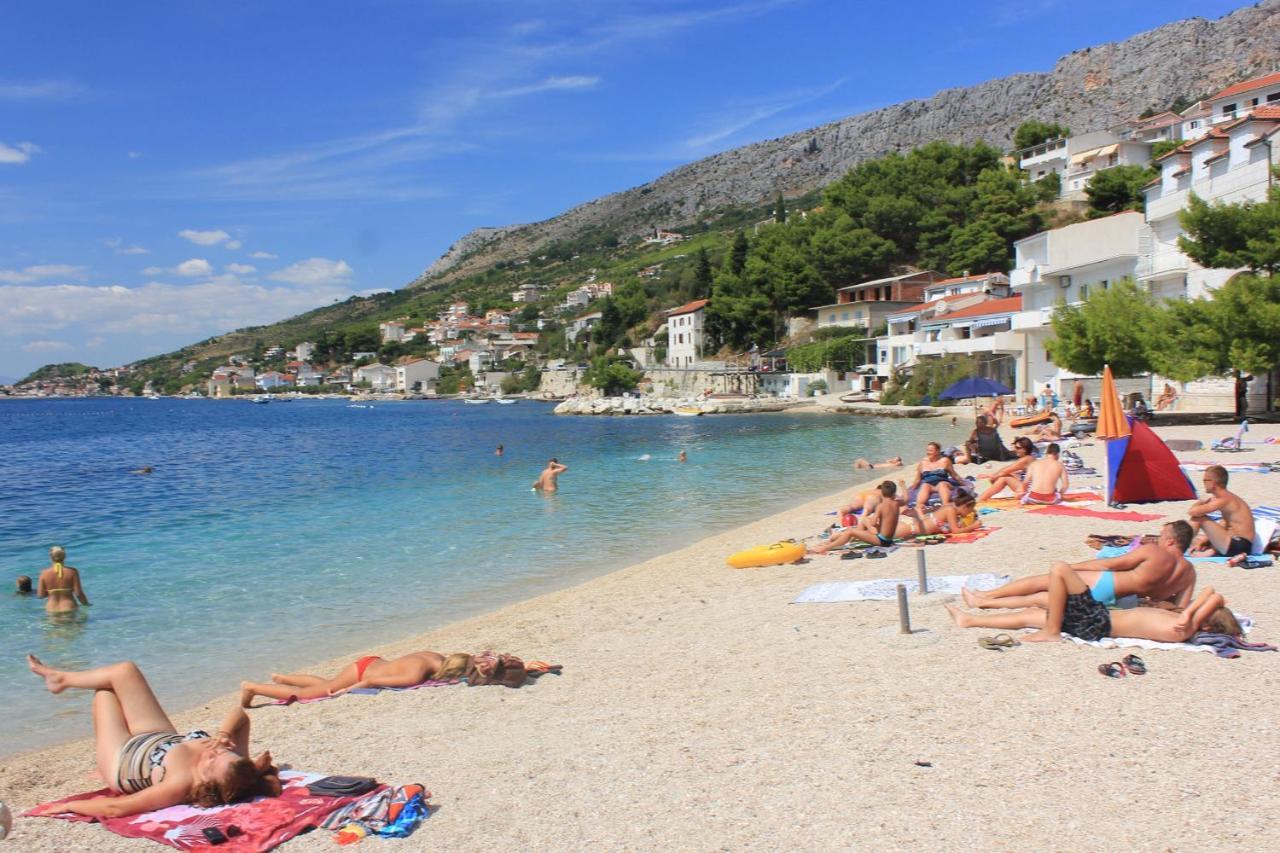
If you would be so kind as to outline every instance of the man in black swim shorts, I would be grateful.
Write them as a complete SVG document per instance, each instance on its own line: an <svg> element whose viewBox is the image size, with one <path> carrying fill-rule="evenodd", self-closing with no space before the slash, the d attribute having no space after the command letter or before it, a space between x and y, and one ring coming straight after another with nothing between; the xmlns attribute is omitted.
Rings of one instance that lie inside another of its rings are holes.
<svg viewBox="0 0 1280 853"><path fill-rule="evenodd" d="M1256 532L1254 519L1250 507L1242 498L1227 490L1228 473L1221 465L1215 465L1205 469L1203 482L1207 495L1188 510L1189 522L1199 534L1188 552L1198 556L1218 554L1228 557L1250 554ZM1210 513L1221 513L1221 522L1207 517Z"/></svg>

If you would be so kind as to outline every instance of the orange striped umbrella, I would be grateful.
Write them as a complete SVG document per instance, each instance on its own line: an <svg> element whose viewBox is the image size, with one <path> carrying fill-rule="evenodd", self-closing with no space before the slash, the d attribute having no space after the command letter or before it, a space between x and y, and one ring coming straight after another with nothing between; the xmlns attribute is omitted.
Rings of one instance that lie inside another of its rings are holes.
<svg viewBox="0 0 1280 853"><path fill-rule="evenodd" d="M1103 371L1100 409L1095 436L1102 439L1120 438L1130 435L1131 431L1116 389L1114 380L1110 367L1106 365Z"/></svg>

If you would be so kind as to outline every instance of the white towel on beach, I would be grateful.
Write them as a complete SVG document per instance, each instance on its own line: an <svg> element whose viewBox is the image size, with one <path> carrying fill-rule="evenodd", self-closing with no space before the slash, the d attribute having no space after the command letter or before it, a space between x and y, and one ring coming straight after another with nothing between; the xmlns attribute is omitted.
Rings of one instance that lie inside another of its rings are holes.
<svg viewBox="0 0 1280 853"><path fill-rule="evenodd" d="M831 603L864 600L893 600L896 596L896 585L903 584L909 593L915 593L918 587L916 578L880 579L862 581L837 581L820 583L806 588L792 603ZM957 594L964 588L979 590L991 590L1010 581L1010 576L990 573L929 577L928 582L928 592Z"/></svg>

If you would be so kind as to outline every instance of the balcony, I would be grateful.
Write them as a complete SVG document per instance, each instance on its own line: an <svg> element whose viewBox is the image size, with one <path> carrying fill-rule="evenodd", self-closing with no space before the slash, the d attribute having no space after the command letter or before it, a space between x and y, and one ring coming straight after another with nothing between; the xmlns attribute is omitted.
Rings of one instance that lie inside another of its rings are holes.
<svg viewBox="0 0 1280 853"><path fill-rule="evenodd" d="M1136 270L1137 280L1142 281L1150 281L1164 278L1181 276L1187 273L1190 261L1185 255L1175 250L1158 251L1152 256L1139 258Z"/></svg>
<svg viewBox="0 0 1280 853"><path fill-rule="evenodd" d="M1032 310L1023 311L1013 315L1011 326L1012 331L1018 332L1031 331L1050 326L1054 308L1041 308Z"/></svg>

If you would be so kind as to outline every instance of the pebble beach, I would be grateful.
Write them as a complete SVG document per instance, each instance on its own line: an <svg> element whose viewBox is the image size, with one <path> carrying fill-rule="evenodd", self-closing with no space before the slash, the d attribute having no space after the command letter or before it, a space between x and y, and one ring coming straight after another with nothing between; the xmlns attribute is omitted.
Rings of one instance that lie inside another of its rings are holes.
<svg viewBox="0 0 1280 853"><path fill-rule="evenodd" d="M942 607L958 597L935 593L910 598L912 634L899 633L896 602L792 603L807 586L825 581L915 577L917 549L903 548L878 561L816 556L801 564L732 571L723 562L730 553L778 539L812 537L832 522L827 513L873 478L857 471L848 488L596 579L397 642L310 666L307 671L333 673L357 654L494 649L562 664L565 670L519 690L454 686L253 709L253 741L292 768L426 785L434 814L408 840L362 842L390 850L1050 849L1217 850L1267 847L1280 832L1280 776L1271 757L1280 752L1280 653L1251 653L1229 661L1204 652L1151 650L1145 677L1102 678L1096 667L1127 652L1062 643L992 652L976 645L987 630L957 628ZM1055 559L1088 559L1088 533L1155 533L1162 522L1108 521L1007 510L983 518L996 531L978 542L925 548L930 575L1043 573ZM95 788L92 742L86 740L12 756L0 765L0 797L17 812L45 800ZM1250 571L1201 563L1198 583L1212 586L1257 623L1250 640L1280 640L1280 566ZM123 839L91 825L19 817L8 846L30 851L147 850L153 842ZM1275 474L1233 473L1229 487L1254 505L1276 502ZM236 697L232 693L174 716L178 729L212 725ZM1176 454L1181 460L1277 461L1280 447L1251 444L1249 452L1227 456L1204 450ZM1157 427L1162 438L1213 440L1230 432L1222 427ZM288 842L289 851L331 850L330 833L318 832ZM1185 517L1187 502L1130 507L1172 520ZM1103 469L1102 443L1076 448L1087 464ZM1102 489L1102 478L1073 480L1073 488ZM1251 438L1280 430L1259 425Z"/></svg>

